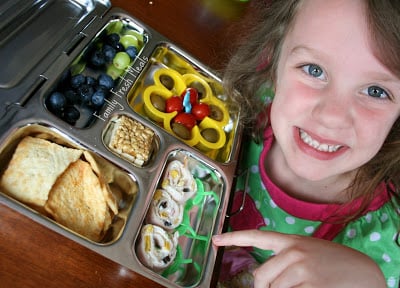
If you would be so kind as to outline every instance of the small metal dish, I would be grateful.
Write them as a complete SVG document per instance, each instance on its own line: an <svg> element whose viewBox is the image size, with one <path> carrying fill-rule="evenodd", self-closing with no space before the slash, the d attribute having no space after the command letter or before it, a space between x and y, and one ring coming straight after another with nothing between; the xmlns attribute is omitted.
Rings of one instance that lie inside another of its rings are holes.
<svg viewBox="0 0 400 288"><path fill-rule="evenodd" d="M239 108L234 102L225 95L220 79L206 70L199 67L195 62L172 46L160 43L154 50L147 65L141 75L134 84L128 96L128 102L134 111L157 124L179 140L200 151L209 158L225 163L231 160L233 145L238 130ZM183 137L181 133L177 133L172 126L178 112L165 112L156 107L151 99L155 95L166 101L173 96L180 96L184 93L186 88L193 88L199 92L199 103L204 103L218 111L219 117L209 116L200 121L192 128L187 137ZM203 133L205 130L212 131L212 140Z"/></svg>
<svg viewBox="0 0 400 288"><path fill-rule="evenodd" d="M214 168L206 164L203 160L184 150L173 150L168 156L163 168L162 176L158 180L157 189L147 210L147 215L137 236L133 249L140 262L149 269L158 273L163 277L183 287L194 287L202 280L207 263L211 246L211 236L213 235L221 202L226 196L226 184L221 174ZM177 206L173 206L172 202L182 205L183 211L183 216L178 226L171 229L168 223L162 226L157 218L169 213L177 214ZM166 268L160 269L151 262L156 257L166 257L159 251L164 248L173 250L173 260L168 255L166 259L158 259L163 265L162 261L171 261ZM175 247L169 247L175 244L167 239L161 240L162 235L156 232L162 229L171 237L179 237ZM164 202L159 200L161 190L166 192L166 196L173 195L172 198L166 197ZM154 217L149 213L156 213L151 209L155 203L161 211ZM145 230L150 225L158 226L147 234ZM186 170L187 174L186 180L182 180ZM185 197L185 193L193 193L191 196ZM168 209L168 205L175 208ZM190 190L196 187L195 191ZM176 189L180 190L180 194Z"/></svg>
<svg viewBox="0 0 400 288"><path fill-rule="evenodd" d="M0 146L0 174L2 176L8 165L17 146L24 137L29 136L37 138L45 139L60 146L78 149L89 153L97 164L103 175L105 181L116 200L118 209L118 213L113 217L112 222L105 234L100 241L95 242L65 227L62 228L92 243L103 245L109 245L117 241L123 233L132 208L136 202L136 198L139 192L139 188L135 177L130 173L116 166L97 154L95 151L90 151L54 127L47 126L37 123L32 123L17 129L12 133L7 138ZM39 214L48 220L48 225L55 225L62 226L54 220L43 210L14 199L5 192L7 191L0 191L2 195L17 202L18 204L36 214ZM21 175L25 172L21 170Z"/></svg>

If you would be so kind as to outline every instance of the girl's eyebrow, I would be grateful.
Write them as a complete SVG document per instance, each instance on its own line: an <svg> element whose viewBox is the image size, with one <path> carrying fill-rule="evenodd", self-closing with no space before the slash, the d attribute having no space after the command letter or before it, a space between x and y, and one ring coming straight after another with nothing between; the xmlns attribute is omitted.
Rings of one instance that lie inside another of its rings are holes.
<svg viewBox="0 0 400 288"><path fill-rule="evenodd" d="M313 49L303 45L299 45L294 47L291 49L291 54L300 52L303 50L305 50L307 52L313 51Z"/></svg>
<svg viewBox="0 0 400 288"><path fill-rule="evenodd" d="M319 57L324 57L324 55L323 51L320 51L310 47L302 45L298 45L298 46L293 47L290 51L289 55L302 54L306 54Z"/></svg>
<svg viewBox="0 0 400 288"><path fill-rule="evenodd" d="M317 61L317 62L321 61L325 62L330 60L328 59L330 59L328 54L322 50L316 49L315 48L304 45L297 45L290 50L288 56L291 57L309 57L305 59L307 59L313 61Z"/></svg>
<svg viewBox="0 0 400 288"><path fill-rule="evenodd" d="M386 68L384 72L372 70L366 72L367 77L373 80L370 82L378 82L375 84L381 84L393 86L391 90L396 93L400 93L400 77L396 75L395 75Z"/></svg>
<svg viewBox="0 0 400 288"><path fill-rule="evenodd" d="M381 82L385 82L389 84L393 84L399 87L396 88L400 90L400 78L393 74L389 72L385 73L373 71L372 70L369 74L372 78L376 79Z"/></svg>

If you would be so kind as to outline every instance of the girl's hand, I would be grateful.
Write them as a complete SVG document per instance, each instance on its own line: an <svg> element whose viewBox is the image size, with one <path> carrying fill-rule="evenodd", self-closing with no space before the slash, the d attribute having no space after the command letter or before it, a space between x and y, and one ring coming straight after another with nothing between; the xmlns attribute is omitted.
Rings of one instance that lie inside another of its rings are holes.
<svg viewBox="0 0 400 288"><path fill-rule="evenodd" d="M246 247L251 246L274 251L275 255L254 271L254 288L267 287L279 288L300 287L339 287L343 288L348 287L354 288L359 287L372 287L376 288L381 287L386 287L385 279L381 271L374 261L367 256L355 250L336 243L311 237L283 234L275 232L254 230L244 230L213 236L213 243L217 246L237 246Z"/></svg>

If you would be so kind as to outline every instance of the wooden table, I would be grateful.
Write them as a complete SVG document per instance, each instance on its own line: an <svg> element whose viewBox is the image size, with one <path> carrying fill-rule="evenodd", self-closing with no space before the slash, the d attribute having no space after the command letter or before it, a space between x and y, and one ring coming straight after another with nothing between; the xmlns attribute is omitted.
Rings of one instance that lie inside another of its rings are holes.
<svg viewBox="0 0 400 288"><path fill-rule="evenodd" d="M162 286L118 264L35 222L4 205L0 203L0 287L7 287L100 287L150 287L154 288ZM145 23L170 39L176 44L213 69L221 69L228 57L229 44L232 40L227 35L235 35L231 28L246 7L247 4L232 0L113 0L112 5L123 9L136 18Z"/></svg>
<svg viewBox="0 0 400 288"><path fill-rule="evenodd" d="M233 39L237 34L234 29L234 25L243 15L245 11L249 6L247 0L137 0L112 0L113 6L121 8L127 11L136 18L140 20L165 36L182 48L213 69L218 69L222 68L228 59L229 55L228 50Z"/></svg>

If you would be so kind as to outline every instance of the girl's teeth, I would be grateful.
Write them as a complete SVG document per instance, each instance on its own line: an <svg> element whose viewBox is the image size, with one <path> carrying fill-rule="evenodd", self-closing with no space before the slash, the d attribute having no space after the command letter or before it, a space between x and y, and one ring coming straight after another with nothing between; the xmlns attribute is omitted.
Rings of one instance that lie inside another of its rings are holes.
<svg viewBox="0 0 400 288"><path fill-rule="evenodd" d="M314 139L304 131L302 130L300 130L300 136L303 141L303 142L316 149L323 152L334 152L338 150L341 146L342 145L337 145L321 144L316 140Z"/></svg>

